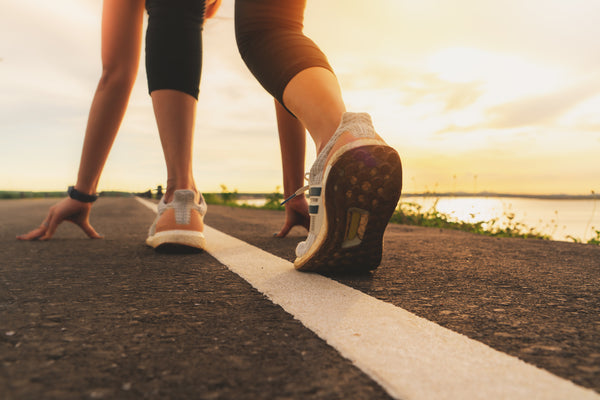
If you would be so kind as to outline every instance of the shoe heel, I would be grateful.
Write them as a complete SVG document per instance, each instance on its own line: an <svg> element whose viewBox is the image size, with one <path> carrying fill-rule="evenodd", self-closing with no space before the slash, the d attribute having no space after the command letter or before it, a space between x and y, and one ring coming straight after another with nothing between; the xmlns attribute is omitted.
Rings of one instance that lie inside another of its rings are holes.
<svg viewBox="0 0 600 400"><path fill-rule="evenodd" d="M312 258L298 269L319 272L366 272L377 268L381 262L384 230L399 202L402 183L402 171L401 162L397 152L391 147L383 145L368 145L348 150L333 163L326 180L324 199L327 222L326 238Z"/></svg>

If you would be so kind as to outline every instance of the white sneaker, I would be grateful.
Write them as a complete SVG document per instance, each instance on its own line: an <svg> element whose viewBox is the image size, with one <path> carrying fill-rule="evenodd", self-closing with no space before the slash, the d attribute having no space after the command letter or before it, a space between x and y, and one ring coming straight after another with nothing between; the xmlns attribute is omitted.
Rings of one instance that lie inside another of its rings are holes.
<svg viewBox="0 0 600 400"><path fill-rule="evenodd" d="M183 246L201 249L205 249L205 239L203 233L203 218L207 210L207 206L202 195L200 195L200 203L195 202L196 193L192 190L176 190L173 195L173 199L170 203L166 204L163 197L157 206L158 210L157 216L154 222L150 228L146 244L154 248L165 245Z"/></svg>
<svg viewBox="0 0 600 400"><path fill-rule="evenodd" d="M302 271L327 272L363 272L372 270L378 267L381 261L384 230L399 201L402 183L402 168L398 153L384 142L375 132L369 115L362 113L345 113L337 130L318 157L311 169L309 179L309 212L311 220L309 233L306 240L297 245L295 267ZM329 154L334 145L346 132L345 143L329 158ZM353 136L348 138L347 131Z"/></svg>

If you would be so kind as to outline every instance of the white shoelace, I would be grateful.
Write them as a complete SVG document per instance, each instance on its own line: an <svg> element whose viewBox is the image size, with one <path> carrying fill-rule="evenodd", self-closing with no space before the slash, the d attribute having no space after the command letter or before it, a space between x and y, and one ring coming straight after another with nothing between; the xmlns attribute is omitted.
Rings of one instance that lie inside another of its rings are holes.
<svg viewBox="0 0 600 400"><path fill-rule="evenodd" d="M280 203L280 205L283 205L297 196L301 194L302 194L308 190L310 185L308 184L300 188L293 194ZM308 171L305 175L305 180L309 180L309 173Z"/></svg>

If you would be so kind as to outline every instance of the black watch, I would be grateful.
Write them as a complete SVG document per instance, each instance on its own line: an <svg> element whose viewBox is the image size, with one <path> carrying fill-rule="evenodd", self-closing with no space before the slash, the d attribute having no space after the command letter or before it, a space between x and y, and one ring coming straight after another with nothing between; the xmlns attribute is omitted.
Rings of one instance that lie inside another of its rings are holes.
<svg viewBox="0 0 600 400"><path fill-rule="evenodd" d="M85 193L83 193L75 189L74 186L69 186L68 189L68 193L69 197L80 202L91 203L97 200L98 196L94 194L90 195Z"/></svg>

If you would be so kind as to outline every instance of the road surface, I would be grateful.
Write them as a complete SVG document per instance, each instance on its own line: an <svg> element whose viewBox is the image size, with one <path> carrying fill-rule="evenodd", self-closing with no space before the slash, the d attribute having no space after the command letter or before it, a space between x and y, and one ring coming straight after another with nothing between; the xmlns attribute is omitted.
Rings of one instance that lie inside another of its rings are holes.
<svg viewBox="0 0 600 400"><path fill-rule="evenodd" d="M454 387L434 387L455 372L459 381L462 356L472 350L444 349L430 360L426 349L416 349L415 358L400 360L411 367L394 382L377 372L388 368L383 363L373 366L335 340L348 332L325 330L291 311L299 301L292 301L290 307L270 293L256 288L209 253L159 254L143 244L154 213L134 198L101 198L93 208L92 225L106 237L102 240L89 240L76 227L64 223L50 242L19 242L14 236L38 225L54 200L8 200L0 202L0 397L6 399L154 398L199 399L368 399L449 397ZM600 399L600 247L562 242L493 238L453 231L396 225L388 226L383 263L374 274L363 276L334 276L329 278L365 298L408 315L409 321L425 321L415 329L419 341L431 333L449 331L452 339L440 339L442 345L456 340L479 350L516 360L514 373L526 363L525 370L543 379L555 379L557 388L578 397ZM294 247L306 234L298 227L284 240L271 236L283 224L283 212L211 206L205 222L211 227L281 259L292 262ZM465 397L506 398L515 383L507 374L492 373L489 384L484 380ZM289 270L290 279L306 280L308 275ZM385 343L397 351L412 346L407 343ZM325 302L322 319L332 320ZM487 365L488 356L472 365ZM530 390L538 390L533 377ZM453 360L442 357L457 352ZM450 370L445 379L437 375Z"/></svg>

